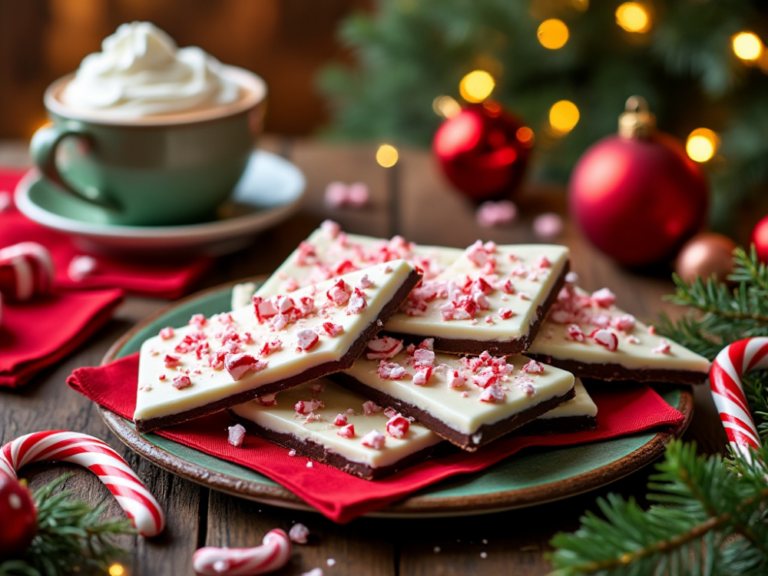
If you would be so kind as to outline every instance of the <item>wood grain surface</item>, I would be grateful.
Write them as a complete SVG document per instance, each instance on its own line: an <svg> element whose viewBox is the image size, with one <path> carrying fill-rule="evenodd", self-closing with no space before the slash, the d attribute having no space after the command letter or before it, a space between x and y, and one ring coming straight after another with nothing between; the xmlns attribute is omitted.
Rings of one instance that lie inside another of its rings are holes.
<svg viewBox="0 0 768 576"><path fill-rule="evenodd" d="M551 567L543 556L550 538L558 531L576 529L579 517L587 510L596 510L595 499L609 491L642 497L649 471L639 472L604 489L534 508L483 516L432 520L399 520L359 519L341 527L316 514L278 509L214 492L172 475L137 457L109 432L93 403L66 387L65 379L76 367L98 365L108 348L134 324L168 305L168 300L128 297L112 321L69 358L38 374L28 385L17 391L0 389L0 444L29 432L48 429L74 429L106 440L132 464L166 510L169 528L159 539L123 538L129 554L125 562L127 575L192 575L191 555L198 546L254 546L273 527L289 528L294 521L306 524L312 533L309 545L297 547L290 564L277 575L297 575L318 566L329 576L411 576L516 574L521 576L546 574ZM307 200L301 211L286 223L261 235L252 247L221 259L198 288L205 288L236 279L271 272L324 218L335 218L350 232L382 236L398 233L413 241L461 247L481 238L507 243L535 240L530 224L537 214L551 210L565 215L565 197L561 189L531 184L517 201L521 214L513 227L488 231L476 225L472 206L451 190L441 178L428 152L403 150L395 168L386 170L375 164L375 146L334 146L265 136L261 146L289 158L303 170L308 180ZM667 271L643 275L617 268L588 245L568 221L559 241L571 247L573 266L587 290L609 285L617 295L618 304L643 320L652 321L661 310L680 314L660 298L672 289ZM75 473L66 484L81 498L94 503L108 502L107 515L118 517L122 512L104 487L90 473L65 465L40 465L27 468L23 474L34 489L67 470ZM696 441L703 452L719 452L726 442L707 388L699 386L694 392L696 414L684 438ZM322 203L325 184L334 180L367 182L373 203L362 211L329 209ZM28 161L23 143L0 143L0 166L24 166Z"/></svg>

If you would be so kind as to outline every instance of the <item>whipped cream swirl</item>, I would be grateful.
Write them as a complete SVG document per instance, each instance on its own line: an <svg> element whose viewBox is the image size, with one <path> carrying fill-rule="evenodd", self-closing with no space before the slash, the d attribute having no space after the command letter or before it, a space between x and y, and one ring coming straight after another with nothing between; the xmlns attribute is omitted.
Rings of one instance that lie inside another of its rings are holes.
<svg viewBox="0 0 768 576"><path fill-rule="evenodd" d="M223 64L198 47L179 48L170 36L149 22L134 22L121 25L114 34L106 38L102 44L102 52L92 54L84 58L74 78L66 87L61 96L63 103L76 110L97 113L102 116L127 119L208 109L232 103L239 99L240 89L237 83L222 74Z"/></svg>

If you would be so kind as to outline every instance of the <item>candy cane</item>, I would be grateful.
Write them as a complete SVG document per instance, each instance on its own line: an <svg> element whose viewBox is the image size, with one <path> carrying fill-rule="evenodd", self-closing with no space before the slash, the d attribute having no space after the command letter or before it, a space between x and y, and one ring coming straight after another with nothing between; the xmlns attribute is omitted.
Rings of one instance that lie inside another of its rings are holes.
<svg viewBox="0 0 768 576"><path fill-rule="evenodd" d="M50 291L54 281L55 273L54 265L49 251L41 245L33 242L25 242L0 249L0 292L4 293L9 301L27 301L39 294L44 294Z"/></svg>
<svg viewBox="0 0 768 576"><path fill-rule="evenodd" d="M768 337L755 337L737 341L724 348L717 356L710 369L710 378L712 395L731 447L736 451L740 452L748 459L750 458L749 449L760 449L761 442L744 393L741 379L744 374L755 369L768 368Z"/></svg>
<svg viewBox="0 0 768 576"><path fill-rule="evenodd" d="M196 572L202 576L255 576L269 573L280 569L288 563L291 553L291 543L286 533L280 529L273 529L264 536L262 545L258 547L245 549L236 549L209 547L205 547L196 551L193 558L193 566Z"/></svg>
<svg viewBox="0 0 768 576"><path fill-rule="evenodd" d="M79 433L64 431L44 431L26 435L4 445L0 450L0 469L16 479L18 470L29 464L46 461L60 461L78 464L94 472L115 497L118 503L132 520L134 525L143 536L150 537L159 534L164 528L165 521L163 512L158 503L123 458L104 442L94 437Z"/></svg>

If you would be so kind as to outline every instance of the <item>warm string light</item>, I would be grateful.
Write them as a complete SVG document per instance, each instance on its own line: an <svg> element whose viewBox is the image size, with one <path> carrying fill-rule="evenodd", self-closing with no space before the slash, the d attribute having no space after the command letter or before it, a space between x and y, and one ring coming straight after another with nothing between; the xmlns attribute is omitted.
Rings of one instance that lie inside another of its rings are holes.
<svg viewBox="0 0 768 576"><path fill-rule="evenodd" d="M399 156L397 149L393 146L388 144L383 144L379 146L376 155L376 160L379 165L385 168L389 168L394 166L397 163Z"/></svg>
<svg viewBox="0 0 768 576"><path fill-rule="evenodd" d="M757 61L760 57L763 51L763 44L760 38L755 34L751 32L742 32L733 36L732 41L732 47L736 56L742 60L749 62Z"/></svg>
<svg viewBox="0 0 768 576"><path fill-rule="evenodd" d="M516 132L516 137L519 142L524 146L529 148L533 145L535 138L533 130L530 127L524 126L519 128Z"/></svg>
<svg viewBox="0 0 768 576"><path fill-rule="evenodd" d="M111 565L108 570L109 576L124 576L125 570L123 566L118 563L114 563L116 564Z"/></svg>
<svg viewBox="0 0 768 576"><path fill-rule="evenodd" d="M453 97L446 95L442 95L435 98L432 103L433 112L439 116L446 118L451 118L457 115L462 110L460 105Z"/></svg>
<svg viewBox="0 0 768 576"><path fill-rule="evenodd" d="M473 103L477 103L481 102L490 96L495 86L495 82L491 74L483 70L476 70L469 73L462 78L459 88L462 98L468 102Z"/></svg>
<svg viewBox="0 0 768 576"><path fill-rule="evenodd" d="M689 157L696 162L703 163L709 161L716 153L720 143L719 136L713 131L707 128L698 128L690 133L686 142L686 151Z"/></svg>
<svg viewBox="0 0 768 576"><path fill-rule="evenodd" d="M568 133L575 127L579 120L580 116L579 110L573 102L566 100L561 100L552 105L549 112L549 121L552 128L559 135L564 135Z"/></svg>
<svg viewBox="0 0 768 576"><path fill-rule="evenodd" d="M567 43L569 36L569 32L568 28L564 22L558 19L553 18L544 21L540 25L537 32L538 40L545 48L555 50L561 48Z"/></svg>
<svg viewBox="0 0 768 576"><path fill-rule="evenodd" d="M650 14L648 10L643 4L636 2L625 2L618 7L615 13L617 24L623 29L628 32L637 33L644 33L650 30L651 26Z"/></svg>

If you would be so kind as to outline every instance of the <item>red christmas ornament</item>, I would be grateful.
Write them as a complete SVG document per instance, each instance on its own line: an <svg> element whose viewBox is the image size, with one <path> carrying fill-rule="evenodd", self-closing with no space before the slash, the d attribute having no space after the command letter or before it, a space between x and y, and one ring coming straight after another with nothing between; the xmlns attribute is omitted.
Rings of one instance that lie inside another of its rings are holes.
<svg viewBox="0 0 768 576"><path fill-rule="evenodd" d="M0 560L21 556L26 551L37 532L37 512L32 498L28 490L15 479L0 470Z"/></svg>
<svg viewBox="0 0 768 576"><path fill-rule="evenodd" d="M633 96L627 102L627 111L620 117L618 134L604 138L588 149L575 166L569 185L570 213L594 245L620 263L629 266L642 266L660 263L672 258L685 241L701 227L705 219L708 202L707 184L700 167L686 156L682 143L671 136L655 131L655 120L643 99Z"/></svg>
<svg viewBox="0 0 768 576"><path fill-rule="evenodd" d="M750 241L755 247L759 259L763 262L768 262L768 215L758 222L758 224L753 229Z"/></svg>
<svg viewBox="0 0 768 576"><path fill-rule="evenodd" d="M482 104L469 106L456 115L446 120L438 129L433 140L433 151L444 173L453 185L471 199L478 202L485 200L511 196L519 186L527 167L531 147L533 143L533 132L522 124L520 119L507 112L496 102L487 101Z"/></svg>

